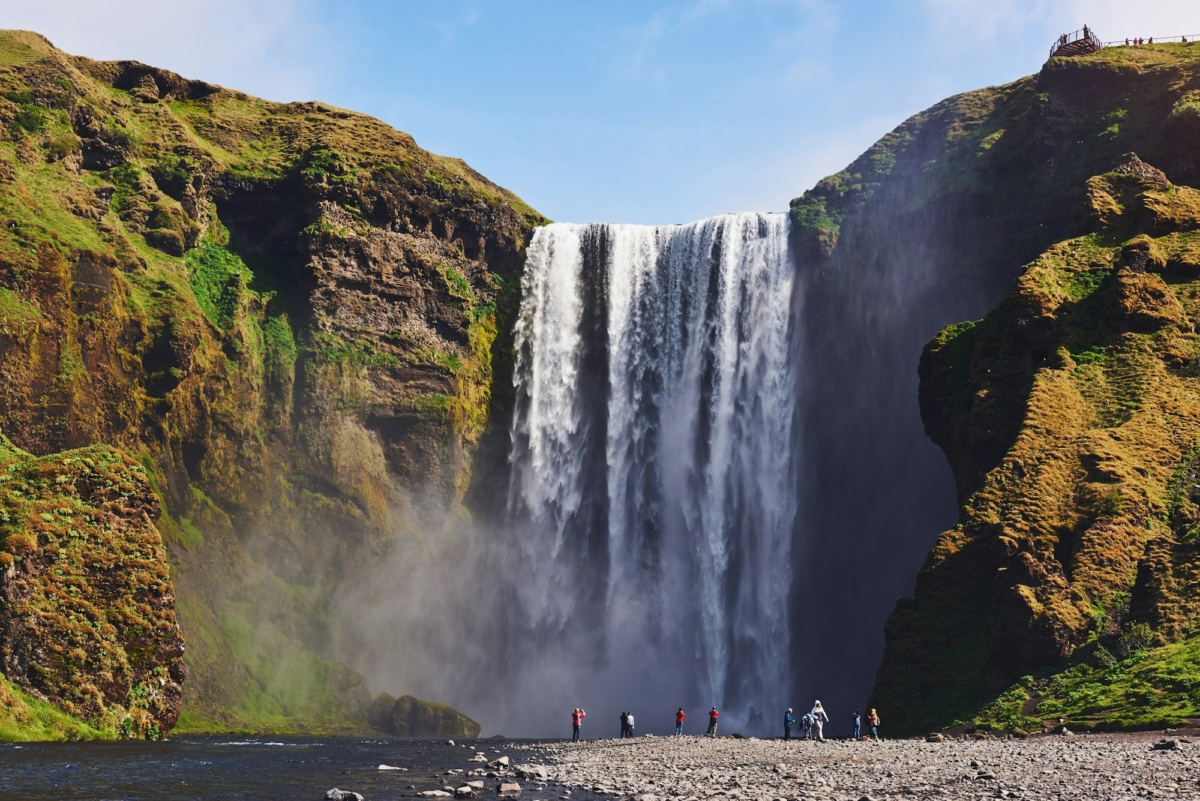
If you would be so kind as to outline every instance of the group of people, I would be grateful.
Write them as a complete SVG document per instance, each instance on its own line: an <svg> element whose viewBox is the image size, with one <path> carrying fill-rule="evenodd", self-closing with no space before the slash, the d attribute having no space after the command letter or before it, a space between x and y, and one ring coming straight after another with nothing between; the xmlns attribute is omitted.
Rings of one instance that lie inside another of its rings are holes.
<svg viewBox="0 0 1200 801"><path fill-rule="evenodd" d="M800 738L825 742L823 731L824 725L829 722L829 716L818 699L810 711L801 716L800 723L802 733ZM622 711L620 717L620 738L635 737L635 720L632 712ZM572 713L573 734L572 742L580 741L582 723L587 713L581 708L575 708ZM876 710L872 708L868 713L866 721L871 737L878 741L880 720ZM709 710L709 721L705 737L716 737L720 712L715 705ZM796 722L792 708L787 708L784 717L784 740L792 740L792 728ZM862 740L862 718L857 708L853 714L853 729L852 740ZM683 708L679 707L675 716L675 735L682 735L686 714Z"/></svg>
<svg viewBox="0 0 1200 801"><path fill-rule="evenodd" d="M800 723L802 732L801 739L809 739L824 742L823 727L828 722L829 718L820 701L816 700L811 711L801 716ZM879 717L876 710L872 707L867 717L867 723L872 738L878 741ZM792 740L792 731L795 721L792 708L787 708L784 717L784 740ZM862 718L860 712L856 708L852 716L853 728L852 739L862 741Z"/></svg>
<svg viewBox="0 0 1200 801"><path fill-rule="evenodd" d="M1139 38L1126 38L1125 43L1126 46L1148 44L1153 44L1154 42L1153 36L1146 40ZM1182 42L1186 43L1187 41L1186 37L1184 37Z"/></svg>

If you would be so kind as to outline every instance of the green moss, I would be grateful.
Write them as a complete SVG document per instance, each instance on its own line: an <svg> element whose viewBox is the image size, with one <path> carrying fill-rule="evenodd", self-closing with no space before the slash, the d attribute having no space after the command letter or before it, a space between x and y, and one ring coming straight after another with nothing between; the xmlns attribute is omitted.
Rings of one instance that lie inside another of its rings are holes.
<svg viewBox="0 0 1200 801"><path fill-rule="evenodd" d="M184 256L188 272L188 279L197 303L211 323L222 331L228 330L235 322L253 276L240 258L225 248L210 241L204 240Z"/></svg>

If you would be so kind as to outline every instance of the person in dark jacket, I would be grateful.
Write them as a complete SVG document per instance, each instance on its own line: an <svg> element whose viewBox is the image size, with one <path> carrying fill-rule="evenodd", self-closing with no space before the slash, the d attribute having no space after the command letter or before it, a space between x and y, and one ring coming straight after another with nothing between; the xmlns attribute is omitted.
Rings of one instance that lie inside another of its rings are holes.
<svg viewBox="0 0 1200 801"><path fill-rule="evenodd" d="M628 736L628 712L622 711L620 715L620 733L619 737L623 739Z"/></svg>
<svg viewBox="0 0 1200 801"><path fill-rule="evenodd" d="M792 708L788 708L785 713L784 720L784 740L786 741L791 739L791 733L794 720L792 713L793 712Z"/></svg>

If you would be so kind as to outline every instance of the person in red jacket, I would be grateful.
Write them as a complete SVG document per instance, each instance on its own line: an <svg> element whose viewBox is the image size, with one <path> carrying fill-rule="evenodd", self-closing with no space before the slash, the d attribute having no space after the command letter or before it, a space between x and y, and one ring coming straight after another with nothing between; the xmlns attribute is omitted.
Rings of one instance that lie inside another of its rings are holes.
<svg viewBox="0 0 1200 801"><path fill-rule="evenodd" d="M676 724L675 735L682 735L683 731L683 725L686 715L682 707L680 707L676 714Z"/></svg>
<svg viewBox="0 0 1200 801"><path fill-rule="evenodd" d="M719 712L714 705L709 712L709 724L705 736L715 737L717 731Z"/></svg>
<svg viewBox="0 0 1200 801"><path fill-rule="evenodd" d="M586 717L586 712L581 708L575 708L572 713L573 729L573 742L578 742L581 738L581 726L583 718Z"/></svg>

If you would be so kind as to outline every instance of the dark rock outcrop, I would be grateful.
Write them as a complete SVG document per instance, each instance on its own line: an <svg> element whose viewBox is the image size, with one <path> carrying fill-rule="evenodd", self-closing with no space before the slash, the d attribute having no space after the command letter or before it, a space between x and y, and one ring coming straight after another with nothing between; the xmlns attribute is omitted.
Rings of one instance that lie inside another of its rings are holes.
<svg viewBox="0 0 1200 801"><path fill-rule="evenodd" d="M371 704L368 714L370 725L374 728L397 737L412 737L473 739L479 736L481 729L479 724L449 706L419 699L406 695L396 699L386 693L380 693Z"/></svg>

